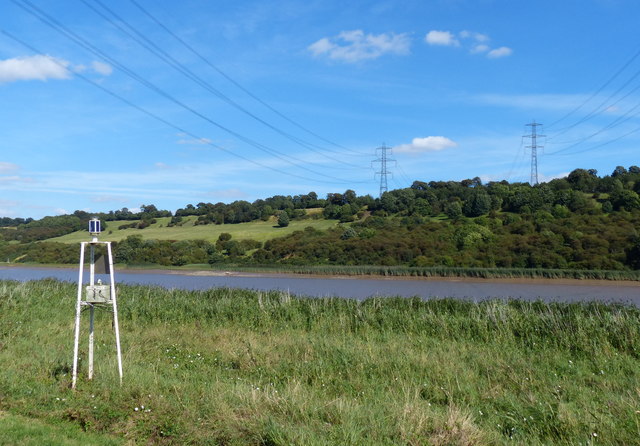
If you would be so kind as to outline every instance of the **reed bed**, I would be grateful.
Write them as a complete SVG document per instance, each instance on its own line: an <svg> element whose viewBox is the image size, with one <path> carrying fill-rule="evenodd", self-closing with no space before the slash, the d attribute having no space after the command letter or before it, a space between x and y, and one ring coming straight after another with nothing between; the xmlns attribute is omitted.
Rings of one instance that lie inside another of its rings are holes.
<svg viewBox="0 0 640 446"><path fill-rule="evenodd" d="M635 281L640 280L640 271L632 270L583 270L528 268L482 268L460 267L426 267L355 265L319 265L297 266L293 265L263 266L234 265L214 265L213 268L221 270L254 271L301 274L332 275L348 275L355 276L360 275L410 277L463 277L491 279L496 278L530 278L563 279L618 280L626 280Z"/></svg>

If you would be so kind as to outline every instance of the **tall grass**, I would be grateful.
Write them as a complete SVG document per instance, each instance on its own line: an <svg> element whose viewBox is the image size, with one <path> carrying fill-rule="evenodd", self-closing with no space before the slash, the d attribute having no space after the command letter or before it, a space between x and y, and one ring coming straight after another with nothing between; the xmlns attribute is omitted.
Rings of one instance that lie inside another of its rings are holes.
<svg viewBox="0 0 640 446"><path fill-rule="evenodd" d="M28 283L0 282L0 409L48 423L73 422L89 432L115 434L135 444L247 444L259 445L370 444L469 444L635 444L640 436L640 345L640 309L620 305L547 303L493 300L475 304L467 301L373 298L366 301L298 298L285 293L218 289L194 292L139 286L119 286L120 321L124 356L125 385L119 387L109 312L97 313L96 379L87 381L83 371L77 392L69 390L75 292L74 285L48 280ZM86 327L83 327L82 363L86 362Z"/></svg>

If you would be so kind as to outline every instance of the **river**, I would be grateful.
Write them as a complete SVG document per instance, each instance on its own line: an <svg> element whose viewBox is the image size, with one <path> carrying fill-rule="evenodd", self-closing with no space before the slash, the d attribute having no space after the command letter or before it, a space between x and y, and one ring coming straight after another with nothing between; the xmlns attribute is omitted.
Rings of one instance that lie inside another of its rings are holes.
<svg viewBox="0 0 640 446"><path fill-rule="evenodd" d="M606 281L504 279L426 278L333 277L280 274L263 274L204 271L200 272L153 270L115 270L116 283L153 285L168 288L199 290L220 287L286 291L298 296L319 297L332 296L345 298L364 299L374 296L391 296L431 298L449 297L477 301L493 298L514 298L528 300L561 301L594 301L626 303L640 307L640 282L618 282ZM64 281L76 282L78 278L78 268L12 267L0 267L0 280L12 280L25 281L52 278ZM106 282L108 277L99 276ZM85 271L84 278L89 277Z"/></svg>

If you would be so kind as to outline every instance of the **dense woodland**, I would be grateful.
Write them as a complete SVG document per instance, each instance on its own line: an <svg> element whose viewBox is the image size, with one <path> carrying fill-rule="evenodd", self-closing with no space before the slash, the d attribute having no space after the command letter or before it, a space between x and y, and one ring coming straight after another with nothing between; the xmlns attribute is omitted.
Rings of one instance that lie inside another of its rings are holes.
<svg viewBox="0 0 640 446"><path fill-rule="evenodd" d="M618 167L609 175L599 176L596 170L575 169L567 177L532 186L527 183L490 182L484 185L478 177L461 181L415 181L410 187L386 192L379 198L357 195L352 189L320 198L315 192L293 196L276 196L250 202L188 204L174 213L143 204L138 213L125 209L96 215L109 225L114 221L131 220L125 227L136 227L142 232L115 244L116 260L123 263L172 265L225 263L267 265L287 264L378 265L537 268L625 270L640 269L640 237L637 230L640 219L640 167L632 166L628 168ZM77 210L74 214L39 219L0 219L0 259L15 262L76 263L78 255L76 246L45 241L50 238L84 229L92 214ZM222 234L216 243L198 240L172 242L146 239L143 231L159 217L172 217L168 226L182 225L186 216L196 216L198 225L233 224L277 217L278 225L285 226L292 220L311 218L335 219L341 223L332 229L321 231L310 228L262 243L250 240L235 241L229 234ZM319 208L322 212L310 214L306 210Z"/></svg>

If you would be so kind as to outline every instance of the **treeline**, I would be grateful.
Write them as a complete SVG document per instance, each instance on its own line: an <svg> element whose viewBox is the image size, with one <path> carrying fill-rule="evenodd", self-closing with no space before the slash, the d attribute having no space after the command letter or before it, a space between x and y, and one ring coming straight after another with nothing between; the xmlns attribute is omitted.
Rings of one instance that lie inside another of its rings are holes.
<svg viewBox="0 0 640 446"><path fill-rule="evenodd" d="M609 213L613 211L640 209L640 167L632 166L628 169L618 166L610 176L598 177L596 170L575 169L565 178L556 179L532 187L527 183L490 182L485 185L477 178L455 182L432 181L428 183L415 181L410 188L394 190L384 194L370 209L381 211L378 215L398 214L403 215L435 216L442 213L453 219L463 216L476 217L497 211L527 214L542 210L566 216L570 213Z"/></svg>
<svg viewBox="0 0 640 446"><path fill-rule="evenodd" d="M278 215L284 220L310 218L309 215L338 220L346 224L322 232L311 228L264 243L223 239L213 243L198 241L161 241L130 237L114 245L117 261L127 263L154 263L164 265L181 265L189 263L225 263L312 265L398 265L422 267L450 266L465 267L591 269L623 270L640 269L640 237L636 229L640 223L640 167L620 167L600 178L595 170L575 169L567 177L532 186L527 183L491 182L485 184L478 178L456 181L414 182L411 187L389 191L375 199L369 195L359 196L352 189L320 198L314 191L304 195L279 196L248 202L190 204L172 214L153 205L142 205L139 212L134 213L126 209L97 215L108 223L115 219L132 221L126 225L144 228L160 217L172 217L169 226L183 224L183 216L197 216L196 224L223 224L246 222ZM0 258L12 261L36 261L56 263L75 263L66 247L43 242L35 249L29 243L84 229L91 214L77 210L74 214L24 222L12 227L0 228ZM322 210L310 214L305 211L314 208Z"/></svg>
<svg viewBox="0 0 640 446"><path fill-rule="evenodd" d="M263 243L253 240L232 240L231 234L223 232L215 243L202 240L193 240L175 241L167 240L143 239L141 235L132 235L119 242L112 242L112 246L116 263L122 263L132 265L146 265L153 264L165 266L182 266L188 264L212 264L232 262L246 262L245 254L261 247ZM75 244L68 244L44 241L36 243L0 243L0 261L27 263L73 264L79 263L79 247ZM97 254L105 255L103 246L97 246ZM89 261L87 256L85 262Z"/></svg>
<svg viewBox="0 0 640 446"><path fill-rule="evenodd" d="M0 227L13 227L33 221L33 219L31 218L16 218L4 217L0 217Z"/></svg>
<svg viewBox="0 0 640 446"><path fill-rule="evenodd" d="M414 182L411 187L387 192L366 206L372 216L351 225L323 232L309 228L286 237L268 241L263 248L254 253L252 259L260 263L363 265L384 265L536 268L625 270L640 268L640 238L636 229L640 223L640 167L632 166L628 169L619 166L609 175L599 178L595 170L576 169L566 177L534 186L525 183L491 182L485 185L477 178L455 182ZM363 213L356 202L347 200L345 204L333 206L331 214L346 222ZM448 218L444 221L436 221L438 216Z"/></svg>
<svg viewBox="0 0 640 446"><path fill-rule="evenodd" d="M612 215L582 215L556 216L545 211L520 215L507 213L492 217L462 218L452 221L435 222L418 216L396 218L370 217L362 222L326 231L319 231L309 228L286 237L271 240L253 254L252 260L261 264L278 263L296 265L326 264L331 265L402 265L422 267L436 266L583 269L619 270L640 268L640 247L636 228L640 222L640 212L617 212Z"/></svg>

